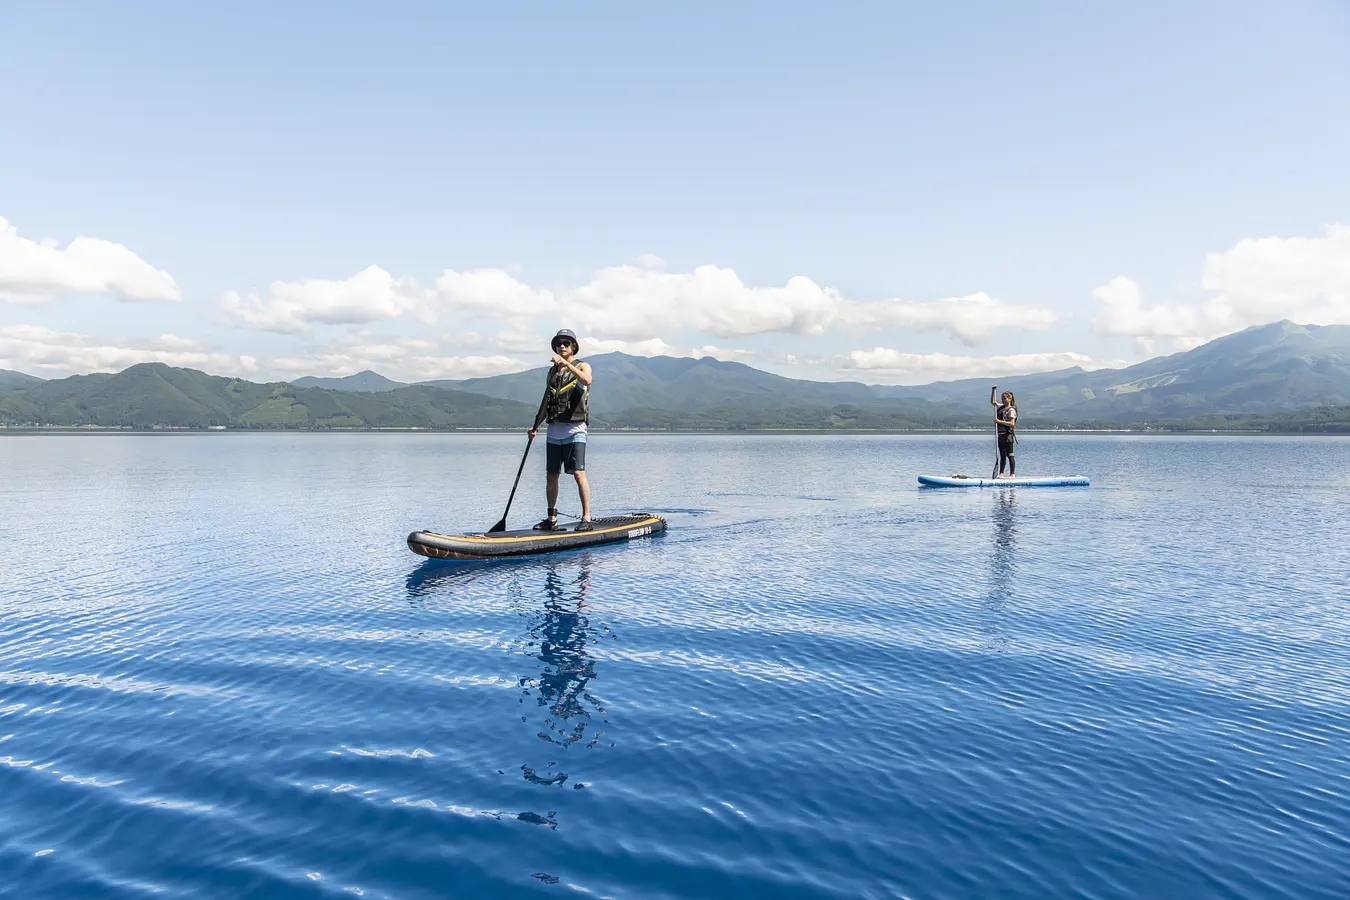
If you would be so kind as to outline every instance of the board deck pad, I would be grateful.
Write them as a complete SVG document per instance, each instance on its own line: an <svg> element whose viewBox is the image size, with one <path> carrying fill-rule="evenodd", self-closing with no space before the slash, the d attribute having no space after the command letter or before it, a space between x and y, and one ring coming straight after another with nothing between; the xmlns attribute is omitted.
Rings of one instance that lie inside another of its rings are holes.
<svg viewBox="0 0 1350 900"><path fill-rule="evenodd" d="M939 487L1015 487L1090 486L1090 480L1085 476L1019 476L1015 478L993 478L964 475L938 476L919 475L918 480L921 485Z"/></svg>
<svg viewBox="0 0 1350 900"><path fill-rule="evenodd" d="M430 531L415 531L406 539L410 550L422 556L441 559L484 559L545 553L635 539L665 531L668 525L662 517L646 513L593 519L593 531L577 532L573 523L555 531L543 531L530 528L491 533L486 532L457 535L448 535Z"/></svg>

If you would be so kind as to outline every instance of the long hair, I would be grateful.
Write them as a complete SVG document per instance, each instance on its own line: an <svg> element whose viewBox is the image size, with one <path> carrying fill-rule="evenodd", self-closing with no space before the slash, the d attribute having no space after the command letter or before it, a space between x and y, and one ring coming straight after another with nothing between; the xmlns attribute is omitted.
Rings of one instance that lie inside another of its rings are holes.
<svg viewBox="0 0 1350 900"><path fill-rule="evenodd" d="M1008 398L1008 405L1016 407L1015 397L1011 391L1007 391L1003 392Z"/></svg>

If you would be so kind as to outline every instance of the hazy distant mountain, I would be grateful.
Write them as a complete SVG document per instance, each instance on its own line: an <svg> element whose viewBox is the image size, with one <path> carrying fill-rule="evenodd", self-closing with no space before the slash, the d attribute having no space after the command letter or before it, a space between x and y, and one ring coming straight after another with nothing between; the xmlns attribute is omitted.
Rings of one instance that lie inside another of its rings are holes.
<svg viewBox="0 0 1350 900"><path fill-rule="evenodd" d="M10 387L39 383L43 381L43 379L13 370L5 369L0 369L0 390L4 390Z"/></svg>
<svg viewBox="0 0 1350 900"><path fill-rule="evenodd" d="M406 383L395 381L370 370L366 370L349 376L341 377L326 377L306 376L289 382L298 387L310 388L314 387L353 392L362 392L377 393L408 386Z"/></svg>
<svg viewBox="0 0 1350 900"><path fill-rule="evenodd" d="M1122 369L1087 372L1076 368L1058 372L992 379L967 380L896 389L901 396L921 396L952 411L987 408L989 385L1014 391L1021 411L1032 420L1050 418L1078 421L1177 418L1217 414L1268 413L1350 404L1350 326L1305 326L1285 321L1251 328L1215 340L1189 351L1153 359Z"/></svg>
<svg viewBox="0 0 1350 900"><path fill-rule="evenodd" d="M751 410L849 405L928 418L987 414L989 387L1013 390L1027 421L1066 420L1078 421L1177 418L1220 413L1270 413L1350 403L1350 326L1307 326L1281 322L1243 330L1183 353L1157 358L1124 369L1087 372L1078 367L1049 373L934 383L920 386L873 386L853 382L823 383L784 378L740 364L707 358L635 357L615 352L588 358L597 374L591 408L609 414L632 408L692 412L733 406ZM542 392L544 368L518 373L434 384L535 404Z"/></svg>
<svg viewBox="0 0 1350 900"><path fill-rule="evenodd" d="M594 414L610 414L633 408L690 412L732 407L753 410L823 407L850 404L892 411L911 411L925 415L948 412L920 395L898 397L892 388L866 385L854 382L818 382L781 377L743 364L709 358L641 357L615 352L585 358L592 366L597 380L591 403ZM517 373L473 379L435 381L426 383L537 404L542 396L546 367Z"/></svg>
<svg viewBox="0 0 1350 900"><path fill-rule="evenodd" d="M203 427L207 426L320 428L349 427L521 427L531 422L536 407L464 392L416 386L374 394L299 387L285 383L260 384L154 363L133 366L115 375L102 374L73 377L18 386L0 394L0 423L16 424Z"/></svg>

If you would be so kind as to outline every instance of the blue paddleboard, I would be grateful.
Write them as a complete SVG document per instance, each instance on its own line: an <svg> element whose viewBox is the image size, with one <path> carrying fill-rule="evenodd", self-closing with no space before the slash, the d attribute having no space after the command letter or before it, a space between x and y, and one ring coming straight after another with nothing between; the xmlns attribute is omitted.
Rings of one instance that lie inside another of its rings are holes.
<svg viewBox="0 0 1350 900"><path fill-rule="evenodd" d="M919 475L918 480L921 485L941 487L1010 487L1014 486L1035 487L1068 486L1087 486L1091 483L1086 476L1021 476L1013 478L1008 477L995 479L985 477L961 475L941 476Z"/></svg>

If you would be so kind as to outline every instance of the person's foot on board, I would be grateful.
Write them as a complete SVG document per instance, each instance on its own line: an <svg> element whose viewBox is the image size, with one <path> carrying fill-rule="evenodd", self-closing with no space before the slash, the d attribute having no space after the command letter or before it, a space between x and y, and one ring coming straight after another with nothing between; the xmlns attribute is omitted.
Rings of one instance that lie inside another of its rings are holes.
<svg viewBox="0 0 1350 900"><path fill-rule="evenodd" d="M577 532L588 532L594 530L594 525L589 519L583 519L576 524L574 531Z"/></svg>
<svg viewBox="0 0 1350 900"><path fill-rule="evenodd" d="M533 526L534 530L549 531L555 531L560 530L555 518L547 517Z"/></svg>

